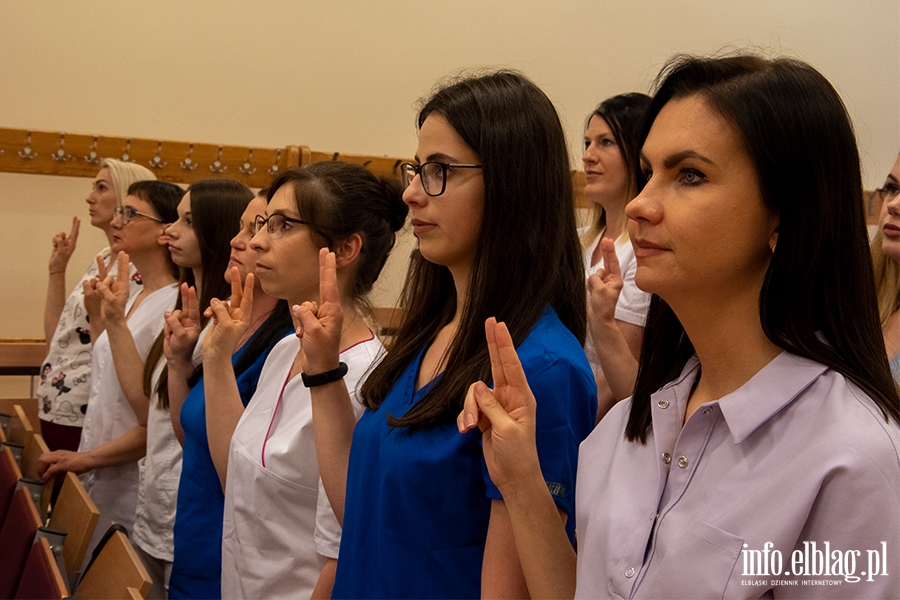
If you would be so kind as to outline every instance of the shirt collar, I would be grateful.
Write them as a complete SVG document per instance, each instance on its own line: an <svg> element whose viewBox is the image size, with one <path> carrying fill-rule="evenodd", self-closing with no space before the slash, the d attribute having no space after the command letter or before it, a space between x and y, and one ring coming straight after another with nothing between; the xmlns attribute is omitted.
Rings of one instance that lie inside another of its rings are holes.
<svg viewBox="0 0 900 600"><path fill-rule="evenodd" d="M758 372L740 388L716 401L706 404L718 406L732 435L734 443L739 444L812 384L828 367L820 363L783 351ZM696 377L698 362L695 355L687 363L678 379L665 387L673 389L682 416L690 391Z"/></svg>

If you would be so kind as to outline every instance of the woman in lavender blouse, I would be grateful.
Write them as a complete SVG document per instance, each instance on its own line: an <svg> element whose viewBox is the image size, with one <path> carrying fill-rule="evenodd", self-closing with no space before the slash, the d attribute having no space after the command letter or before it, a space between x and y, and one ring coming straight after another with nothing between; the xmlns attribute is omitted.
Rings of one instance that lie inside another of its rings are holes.
<svg viewBox="0 0 900 600"><path fill-rule="evenodd" d="M884 354L864 219L858 154L850 120L837 93L821 74L800 61L738 56L716 59L678 57L665 67L642 134L641 169L647 182L626 210L637 261L636 284L652 295L634 397L615 406L581 446L576 493L578 556L569 544L539 470L533 444L535 399L529 390L504 325L489 321L486 328L492 359L494 390L480 382L472 385L459 424L461 431L480 425L487 466L508 507L520 560L531 597L701 598L718 597L894 597L900 589L900 461L900 401Z"/></svg>

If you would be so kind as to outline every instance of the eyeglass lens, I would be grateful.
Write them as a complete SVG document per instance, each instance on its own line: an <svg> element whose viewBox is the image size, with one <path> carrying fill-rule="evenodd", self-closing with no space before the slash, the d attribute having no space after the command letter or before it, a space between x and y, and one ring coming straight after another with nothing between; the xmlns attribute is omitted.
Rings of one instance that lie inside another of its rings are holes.
<svg viewBox="0 0 900 600"><path fill-rule="evenodd" d="M427 162L417 166L411 163L406 163L402 171L402 179L404 188L409 186L416 174L419 174L421 182L426 194L434 196L441 194L444 188L445 168L443 164L435 162Z"/></svg>

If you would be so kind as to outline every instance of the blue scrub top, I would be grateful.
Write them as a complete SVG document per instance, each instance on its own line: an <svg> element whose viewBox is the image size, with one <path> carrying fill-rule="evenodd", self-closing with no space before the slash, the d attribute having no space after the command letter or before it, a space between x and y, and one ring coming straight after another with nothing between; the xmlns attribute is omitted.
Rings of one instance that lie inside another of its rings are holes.
<svg viewBox="0 0 900 600"><path fill-rule="evenodd" d="M221 598L221 579L224 496L220 480L210 454L206 427L204 381L202 377L186 396L180 415L184 436L182 472L179 485L174 533L174 557L168 592L169 598ZM257 357L253 364L236 378L242 402L246 407L256 389L260 373L271 347ZM236 363L248 344L244 344L232 357L232 366Z"/></svg>
<svg viewBox="0 0 900 600"><path fill-rule="evenodd" d="M424 352L424 347L376 411L367 410L354 431L349 467L343 532L333 598L474 598L480 596L482 562L492 500L502 498L487 473L478 429L461 435L454 422L416 432L387 426L387 414L402 416L426 393L428 386L415 391L415 381ZM571 540L574 534L574 493L579 443L592 431L597 410L597 393L595 381L581 345L559 320L555 312L548 307L517 351L537 402L537 446L542 469L557 505L568 513L567 530Z"/></svg>

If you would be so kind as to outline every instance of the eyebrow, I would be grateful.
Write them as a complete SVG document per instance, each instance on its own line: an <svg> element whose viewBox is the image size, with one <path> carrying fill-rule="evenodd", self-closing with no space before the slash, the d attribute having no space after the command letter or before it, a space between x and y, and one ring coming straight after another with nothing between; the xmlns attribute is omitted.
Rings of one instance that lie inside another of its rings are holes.
<svg viewBox="0 0 900 600"><path fill-rule="evenodd" d="M888 180L890 180L896 183L898 182L898 179L894 176L892 174L888 174L887 179Z"/></svg>
<svg viewBox="0 0 900 600"><path fill-rule="evenodd" d="M714 163L712 160L692 150L685 150L668 156L664 159L663 164L664 168L671 169L686 159L691 158L699 160L708 164L713 165ZM640 158L643 162L650 163L643 151L640 154Z"/></svg>
<svg viewBox="0 0 900 600"><path fill-rule="evenodd" d="M434 162L451 163L455 161L456 159L444 153L440 152L429 154L424 162ZM414 158L417 162L421 162L417 154Z"/></svg>
<svg viewBox="0 0 900 600"><path fill-rule="evenodd" d="M98 179L93 182L93 185L96 185L101 183L105 183L109 186L109 182L107 180L103 179Z"/></svg>

